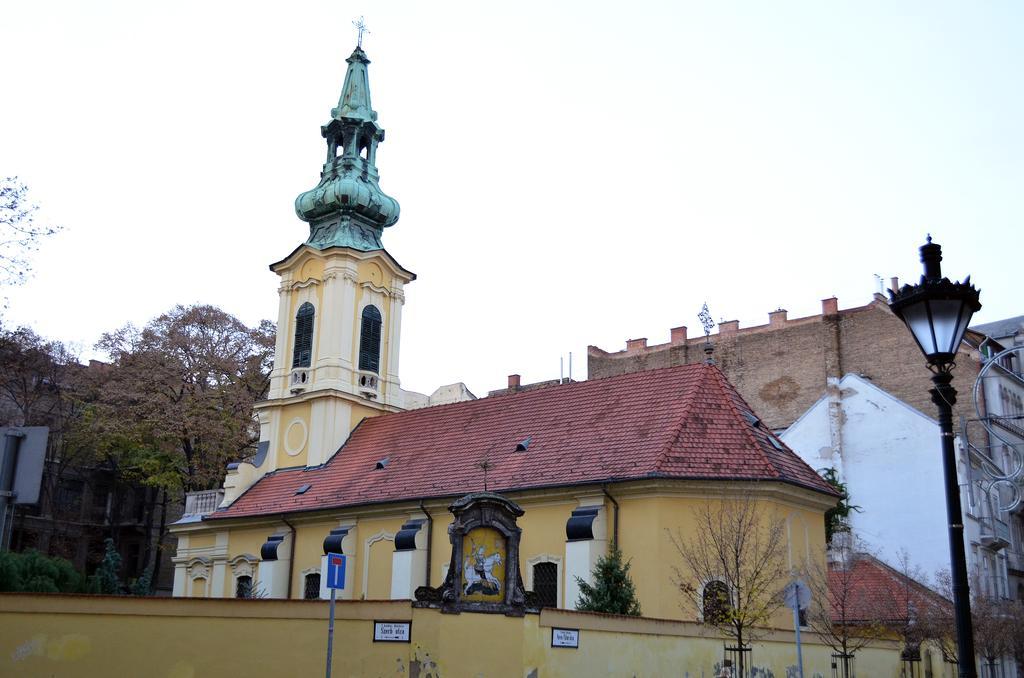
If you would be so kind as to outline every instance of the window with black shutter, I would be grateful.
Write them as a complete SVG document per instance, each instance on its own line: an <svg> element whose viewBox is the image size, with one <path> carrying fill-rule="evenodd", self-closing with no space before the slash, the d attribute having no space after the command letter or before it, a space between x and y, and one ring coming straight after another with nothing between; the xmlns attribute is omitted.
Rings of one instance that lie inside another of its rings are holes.
<svg viewBox="0 0 1024 678"><path fill-rule="evenodd" d="M557 608L558 604L557 594L558 592L558 569L556 563L548 562L538 563L533 566L533 588L541 607Z"/></svg>
<svg viewBox="0 0 1024 678"><path fill-rule="evenodd" d="M312 343L315 311L313 305L307 302L301 305L296 315L295 328L295 337L292 367L309 367L311 362Z"/></svg>
<svg viewBox="0 0 1024 678"><path fill-rule="evenodd" d="M362 370L379 373L382 317L379 310L371 305L364 308L362 313L358 368Z"/></svg>

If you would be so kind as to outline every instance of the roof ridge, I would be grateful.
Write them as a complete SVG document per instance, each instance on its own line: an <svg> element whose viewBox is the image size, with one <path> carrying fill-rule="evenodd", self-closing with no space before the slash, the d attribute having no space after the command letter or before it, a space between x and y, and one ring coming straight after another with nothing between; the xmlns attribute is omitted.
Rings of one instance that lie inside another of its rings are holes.
<svg viewBox="0 0 1024 678"><path fill-rule="evenodd" d="M767 468L774 473L776 478L782 478L786 476L772 461L758 438L754 433L750 424L740 411L733 397L742 398L734 388L727 388L727 381L723 373L714 365L709 365L713 374L717 377L715 381L721 393L727 402L748 438L754 445ZM758 417L744 400L743 401L753 416Z"/></svg>
<svg viewBox="0 0 1024 678"><path fill-rule="evenodd" d="M684 403L683 408L676 423L670 430L663 445L656 455L654 466L656 471L661 472L675 443L679 439L682 429L691 415L696 393L700 386L707 378L706 364L692 364L701 368L699 372L700 378L691 380L683 396ZM672 368L658 368L662 369L674 369Z"/></svg>

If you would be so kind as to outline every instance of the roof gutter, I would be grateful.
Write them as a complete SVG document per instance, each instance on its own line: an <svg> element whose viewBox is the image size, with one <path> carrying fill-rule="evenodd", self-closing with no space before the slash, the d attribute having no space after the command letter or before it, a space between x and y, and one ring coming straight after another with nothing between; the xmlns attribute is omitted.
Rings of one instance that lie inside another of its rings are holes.
<svg viewBox="0 0 1024 678"><path fill-rule="evenodd" d="M615 508L614 510L613 525L613 544L616 549L619 545L619 505L615 498L607 491L607 483L603 483L601 488L604 495L611 501Z"/></svg>
<svg viewBox="0 0 1024 678"><path fill-rule="evenodd" d="M288 577L286 599L291 599L292 595L293 581L292 583L295 555L296 529L294 525L288 521L286 514L281 514L280 519L289 527L291 537L290 541L289 554Z"/></svg>

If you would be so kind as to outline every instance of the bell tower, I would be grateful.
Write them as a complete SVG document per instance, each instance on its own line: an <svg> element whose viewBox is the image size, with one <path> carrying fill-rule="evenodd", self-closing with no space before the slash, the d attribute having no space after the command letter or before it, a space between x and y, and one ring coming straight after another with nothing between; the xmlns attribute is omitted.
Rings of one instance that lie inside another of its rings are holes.
<svg viewBox="0 0 1024 678"><path fill-rule="evenodd" d="M268 399L255 406L261 429L259 451L252 464L244 463L230 470L225 482L225 505L266 473L280 468L322 465L338 450L356 424L365 417L407 408L406 392L401 389L398 375L401 320L405 285L416 278L382 247L382 231L399 221L399 202L381 190L376 162L377 150L385 135L372 108L367 67L371 63L359 45L347 60L348 66L339 102L321 131L327 150L318 185L295 198L295 214L309 225L309 238L289 255L269 268L280 276L276 348Z"/></svg>

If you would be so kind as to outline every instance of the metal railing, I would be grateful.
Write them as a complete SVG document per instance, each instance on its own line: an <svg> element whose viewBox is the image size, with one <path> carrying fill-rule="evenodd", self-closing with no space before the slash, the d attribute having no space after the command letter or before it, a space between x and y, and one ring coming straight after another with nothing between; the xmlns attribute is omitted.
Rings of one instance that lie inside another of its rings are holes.
<svg viewBox="0 0 1024 678"><path fill-rule="evenodd" d="M223 489L210 490L186 493L184 515L196 515L200 516L210 514L214 512L220 504L223 499L224 493Z"/></svg>

